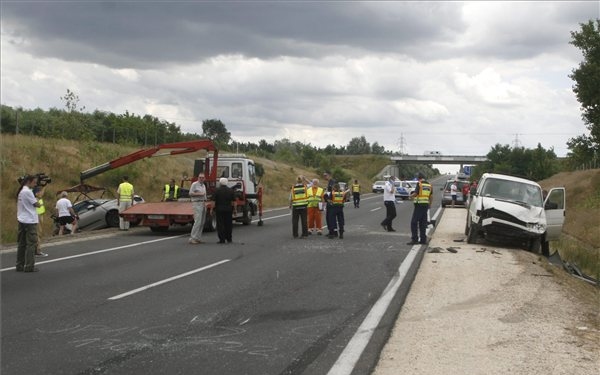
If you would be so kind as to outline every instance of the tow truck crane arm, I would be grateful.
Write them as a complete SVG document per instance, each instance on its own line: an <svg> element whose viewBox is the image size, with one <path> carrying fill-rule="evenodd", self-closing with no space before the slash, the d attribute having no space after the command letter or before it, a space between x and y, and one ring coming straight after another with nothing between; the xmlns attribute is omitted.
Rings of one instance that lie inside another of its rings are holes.
<svg viewBox="0 0 600 375"><path fill-rule="evenodd" d="M87 179L108 171L148 157L152 157L172 155L176 155L204 150L213 152L214 165L209 172L211 176L206 178L214 180L216 176L216 167L218 156L218 151L215 145L211 140L203 139L204 140L186 141L173 143L161 144L152 148L144 149L137 151L84 171L80 172L80 182L83 186L83 181ZM160 150L166 150L171 149L172 151L156 155Z"/></svg>

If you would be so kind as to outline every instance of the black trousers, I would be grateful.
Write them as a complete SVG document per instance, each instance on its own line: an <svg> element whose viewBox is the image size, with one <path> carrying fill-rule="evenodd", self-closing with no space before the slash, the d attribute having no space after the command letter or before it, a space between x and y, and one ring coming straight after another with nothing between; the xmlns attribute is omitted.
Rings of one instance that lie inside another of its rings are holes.
<svg viewBox="0 0 600 375"><path fill-rule="evenodd" d="M353 202L355 207L359 207L360 197L360 193L358 192L353 192Z"/></svg>
<svg viewBox="0 0 600 375"><path fill-rule="evenodd" d="M386 209L386 217L381 223L381 225L386 227L387 231L388 230L394 229L392 227L392 223L393 219L397 216L395 204L395 201L384 201L384 202Z"/></svg>
<svg viewBox="0 0 600 375"><path fill-rule="evenodd" d="M419 242L423 244L427 242L426 233L426 229L428 225L427 215L429 207L429 204L415 204L413 213L411 221L411 238L413 242Z"/></svg>
<svg viewBox="0 0 600 375"><path fill-rule="evenodd" d="M341 205L333 205L330 207L331 213L331 219L334 227L336 227L337 226L339 234L343 234L344 230L345 221L344 216L343 206ZM329 234L333 234L336 232L332 231L329 231Z"/></svg>
<svg viewBox="0 0 600 375"><path fill-rule="evenodd" d="M220 242L226 242L224 241L232 242L233 215L231 211L216 211L217 232L218 236Z"/></svg>
<svg viewBox="0 0 600 375"><path fill-rule="evenodd" d="M298 226L299 220L301 224L302 236L308 236L308 231L307 210L307 206L297 206L292 208L292 231L293 237L298 237Z"/></svg>

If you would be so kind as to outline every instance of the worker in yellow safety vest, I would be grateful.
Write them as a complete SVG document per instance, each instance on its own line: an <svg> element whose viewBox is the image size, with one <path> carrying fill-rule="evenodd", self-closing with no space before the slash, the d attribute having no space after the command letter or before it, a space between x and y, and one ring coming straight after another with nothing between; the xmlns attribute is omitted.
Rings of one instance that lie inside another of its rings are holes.
<svg viewBox="0 0 600 375"><path fill-rule="evenodd" d="M176 184L174 179L171 179L169 184L166 184L164 188L164 192L163 197L161 201L177 201L177 200L179 196L179 186Z"/></svg>
<svg viewBox="0 0 600 375"><path fill-rule="evenodd" d="M133 199L135 194L133 185L128 181L128 176L123 176L123 181L119 186L117 190L117 202L119 209L119 213L121 213L133 205ZM125 220L120 215L119 221L119 225L121 230L129 230L129 221Z"/></svg>
<svg viewBox="0 0 600 375"><path fill-rule="evenodd" d="M333 228L337 228L338 235L336 235L335 231L329 230L328 238L332 239L338 237L343 240L344 226L345 222L343 209L347 194L349 194L349 190L344 191L340 189L339 183L338 185L337 183L333 185L333 189L331 193L331 206L327 209L331 209L331 216L332 224L337 224L330 227Z"/></svg>
<svg viewBox="0 0 600 375"><path fill-rule="evenodd" d="M408 245L423 244L427 244L426 230L428 223L428 211L432 201L432 185L428 182L424 180L425 176L419 172L418 175L418 183L416 189L410 194L414 202L414 209L411 221L411 241L407 243Z"/></svg>
<svg viewBox="0 0 600 375"><path fill-rule="evenodd" d="M357 179L355 179L354 182L351 187L354 205L355 208L359 208L360 196L360 184L359 184Z"/></svg>
<svg viewBox="0 0 600 375"><path fill-rule="evenodd" d="M46 211L43 198L44 192L44 187L38 186L33 189L33 192L38 201L39 207L36 207L36 211L38 215L38 221L37 234L38 240L35 255L39 257L45 257L49 255L41 251L41 242L43 230L43 221L44 215Z"/></svg>
<svg viewBox="0 0 600 375"><path fill-rule="evenodd" d="M325 202L324 199L324 194L325 190L319 186L319 180L315 178L312 181L311 186L309 186L307 191L308 195L307 218L308 216L308 233L311 234L316 233L321 236L322 232L322 216L321 212L323 211Z"/></svg>
<svg viewBox="0 0 600 375"><path fill-rule="evenodd" d="M308 238L307 214L308 198L307 186L304 182L304 178L300 175L297 179L296 183L291 189L289 206L292 210L292 233L294 238L298 238L298 223L300 220L302 231L301 238Z"/></svg>

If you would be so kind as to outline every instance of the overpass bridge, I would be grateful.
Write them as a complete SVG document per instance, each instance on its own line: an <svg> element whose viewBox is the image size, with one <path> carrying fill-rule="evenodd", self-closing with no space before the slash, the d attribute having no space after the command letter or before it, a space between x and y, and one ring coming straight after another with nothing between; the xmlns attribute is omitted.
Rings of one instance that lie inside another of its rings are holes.
<svg viewBox="0 0 600 375"><path fill-rule="evenodd" d="M449 155L400 155L398 156L392 156L390 159L397 164L460 164L462 169L462 165L478 164L488 160L486 156Z"/></svg>

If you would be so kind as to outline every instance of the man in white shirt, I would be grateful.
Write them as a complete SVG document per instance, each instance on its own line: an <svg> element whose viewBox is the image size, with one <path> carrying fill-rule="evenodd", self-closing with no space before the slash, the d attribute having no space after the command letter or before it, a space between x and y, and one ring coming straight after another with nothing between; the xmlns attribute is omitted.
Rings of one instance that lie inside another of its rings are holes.
<svg viewBox="0 0 600 375"><path fill-rule="evenodd" d="M202 243L201 238L203 229L205 222L205 203L207 198L204 173L200 173L197 180L190 186L189 195L193 204L194 216L194 223L191 231L191 235L189 241L190 244L198 244Z"/></svg>
<svg viewBox="0 0 600 375"><path fill-rule="evenodd" d="M16 272L36 272L39 270L35 266L35 259L34 255L36 251L38 238L37 235L38 215L36 209L39 205L37 199L34 195L32 189L36 183L36 176L26 176L22 182L22 186L17 197L18 242L16 268Z"/></svg>
<svg viewBox="0 0 600 375"><path fill-rule="evenodd" d="M454 180L450 188L451 192L451 198L452 200L451 207L454 207L455 204L457 199L457 190L458 190L456 182Z"/></svg>
<svg viewBox="0 0 600 375"><path fill-rule="evenodd" d="M386 209L386 218L381 222L381 226L388 232L392 232L396 231L392 228L392 221L397 215L395 206L396 202L395 197L395 187L394 185L395 177L391 175L385 183L383 194L383 198Z"/></svg>
<svg viewBox="0 0 600 375"><path fill-rule="evenodd" d="M61 192L61 198L57 202L55 207L56 213L58 220L60 226L58 235L62 235L67 224L72 224L71 234L75 234L77 229L77 224L78 216L73 209L71 201L68 198L68 193L65 191Z"/></svg>

